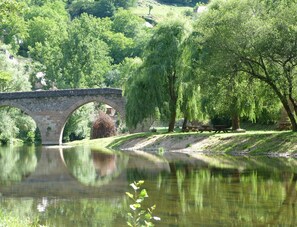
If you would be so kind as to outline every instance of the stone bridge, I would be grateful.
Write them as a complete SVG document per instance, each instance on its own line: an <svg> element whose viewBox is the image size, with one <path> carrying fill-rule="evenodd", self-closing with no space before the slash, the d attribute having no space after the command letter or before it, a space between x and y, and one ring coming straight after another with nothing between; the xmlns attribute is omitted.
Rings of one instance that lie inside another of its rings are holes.
<svg viewBox="0 0 297 227"><path fill-rule="evenodd" d="M62 143L62 138L63 130L69 116L77 109L83 105L92 102L97 102L104 103L114 108L120 115L122 119L125 119L125 100L122 94L122 89L106 88L95 88L93 89L77 89L38 91L4 93L0 93L0 106L9 106L18 108L30 116L34 119L40 131L43 145L58 145Z"/></svg>

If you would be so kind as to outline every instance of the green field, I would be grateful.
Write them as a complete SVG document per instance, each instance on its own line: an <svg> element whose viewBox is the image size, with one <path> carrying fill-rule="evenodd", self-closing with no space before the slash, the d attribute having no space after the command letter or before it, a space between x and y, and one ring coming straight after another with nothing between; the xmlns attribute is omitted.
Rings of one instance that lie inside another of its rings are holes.
<svg viewBox="0 0 297 227"><path fill-rule="evenodd" d="M149 4L153 7L150 14L153 20L157 21L157 22L168 16L176 14L176 15L181 16L183 15L185 11L190 11L194 10L190 7L185 7L173 5L169 5L161 4L156 1L152 0L139 0L136 7L130 8L133 13L142 17L145 17L149 15Z"/></svg>

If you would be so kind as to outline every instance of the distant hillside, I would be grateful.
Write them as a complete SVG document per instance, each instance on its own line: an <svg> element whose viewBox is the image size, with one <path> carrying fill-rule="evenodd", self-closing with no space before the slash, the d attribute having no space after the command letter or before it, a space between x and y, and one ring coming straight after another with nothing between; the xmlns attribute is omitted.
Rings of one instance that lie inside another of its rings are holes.
<svg viewBox="0 0 297 227"><path fill-rule="evenodd" d="M168 4L175 4L187 6L194 6L198 3L207 3L210 1L208 0L158 0L158 2Z"/></svg>
<svg viewBox="0 0 297 227"><path fill-rule="evenodd" d="M188 10L188 12L192 12L194 7L176 5L170 4L172 5L167 4L163 4L157 1L153 0L138 0L137 6L131 8L132 12L142 17L147 17L147 16L151 17L156 21L160 21L169 14L185 14ZM151 5L151 9L150 11L150 7Z"/></svg>

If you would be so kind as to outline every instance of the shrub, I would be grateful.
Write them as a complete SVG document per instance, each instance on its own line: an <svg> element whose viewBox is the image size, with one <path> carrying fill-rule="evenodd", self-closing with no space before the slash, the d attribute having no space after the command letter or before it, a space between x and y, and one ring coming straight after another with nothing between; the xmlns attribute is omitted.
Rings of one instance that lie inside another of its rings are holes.
<svg viewBox="0 0 297 227"><path fill-rule="evenodd" d="M108 137L116 135L116 129L114 121L112 120L110 116L105 113L101 111L100 111L98 116L94 123L93 124L91 135L92 140L93 139L98 138Z"/></svg>

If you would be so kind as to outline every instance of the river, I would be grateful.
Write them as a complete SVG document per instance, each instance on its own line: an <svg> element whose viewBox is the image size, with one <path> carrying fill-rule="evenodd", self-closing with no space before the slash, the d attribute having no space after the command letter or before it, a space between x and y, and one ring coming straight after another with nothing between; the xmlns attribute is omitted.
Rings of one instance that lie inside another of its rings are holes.
<svg viewBox="0 0 297 227"><path fill-rule="evenodd" d="M141 152L102 151L94 150L87 146L65 147L35 147L23 146L19 147L0 147L0 210L21 219L28 217L38 220L38 224L49 226L126 226L127 214L130 210L131 201L125 192L134 193L130 183L144 180L143 188L145 188L149 196L143 203L143 207L155 206L154 215L160 217L160 221L154 222L156 226L290 226L297 226L296 209L297 193L296 189L297 175L297 160L292 158L249 157L241 156L237 157L222 155L214 156L203 154L191 159L185 154L176 154L170 159L166 155Z"/></svg>

